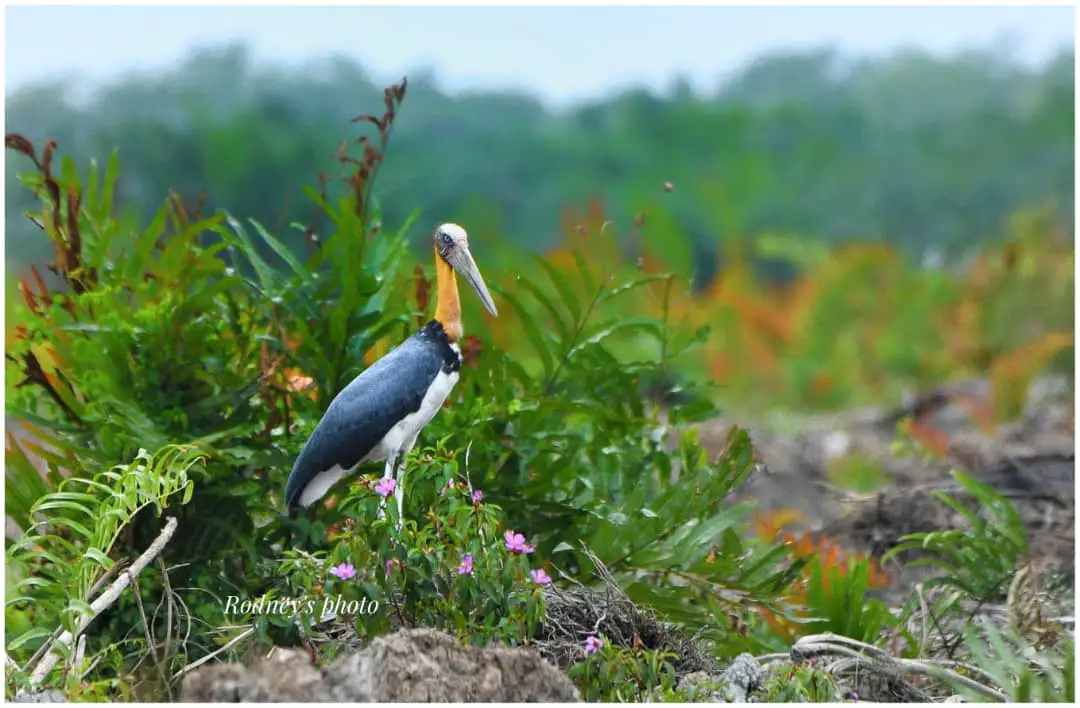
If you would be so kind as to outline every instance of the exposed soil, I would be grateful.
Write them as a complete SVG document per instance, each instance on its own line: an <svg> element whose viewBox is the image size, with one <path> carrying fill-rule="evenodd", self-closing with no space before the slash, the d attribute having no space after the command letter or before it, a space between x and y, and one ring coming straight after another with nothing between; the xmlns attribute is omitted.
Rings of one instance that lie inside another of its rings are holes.
<svg viewBox="0 0 1080 708"><path fill-rule="evenodd" d="M930 494L934 489L958 490L950 470L964 470L1009 498L1027 524L1033 565L1041 574L1074 587L1075 449L1073 393L1067 382L1043 379L1032 384L1023 416L1014 422L991 429L975 420L971 412L990 405L990 386L976 379L915 397L896 410L870 409L839 414L753 422L733 416L702 425L701 439L711 452L719 452L732 422L747 428L766 469L753 477L739 495L756 499L759 512L766 514L782 509L797 510L803 519L792 526L825 533L842 547L879 556L907 533L961 527L961 517ZM919 456L895 457L892 450L898 422L908 414L937 434L946 456L929 461ZM886 479L877 491L855 493L839 487L836 471L853 460L884 471ZM905 595L922 570L902 569L899 564L885 568L893 581L893 592Z"/></svg>

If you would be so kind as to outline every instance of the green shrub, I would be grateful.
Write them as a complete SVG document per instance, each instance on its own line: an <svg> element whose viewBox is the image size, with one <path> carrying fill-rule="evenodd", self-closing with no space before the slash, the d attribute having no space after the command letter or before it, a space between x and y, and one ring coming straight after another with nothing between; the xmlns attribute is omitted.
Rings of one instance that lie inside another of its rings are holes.
<svg viewBox="0 0 1080 708"><path fill-rule="evenodd" d="M665 695L672 695L677 681L672 654L661 650L650 650L642 648L612 646L604 637L588 637L583 645L584 659L571 667L568 674L578 687L584 702L641 702Z"/></svg>
<svg viewBox="0 0 1080 708"><path fill-rule="evenodd" d="M810 563L805 598L808 620L800 629L806 634L830 632L865 642L874 642L881 636L882 630L892 627L896 623L888 607L881 601L868 595L871 585L872 574L876 572L869 557L848 558L844 564L829 564L817 557Z"/></svg>
<svg viewBox="0 0 1080 708"><path fill-rule="evenodd" d="M976 506L970 506L942 491L933 492L934 496L957 513L967 522L968 528L909 534L884 555L883 563L901 553L914 551L918 553L908 564L914 566L931 566L938 572L926 581L926 587L952 586L980 604L1003 598L1020 560L1027 556L1028 548L1027 534L1019 514L1007 499L987 485L962 472L954 471L953 476L963 490L974 499Z"/></svg>
<svg viewBox="0 0 1080 708"><path fill-rule="evenodd" d="M833 676L814 663L803 663L799 664L787 664L773 671L766 680L763 692L765 701L771 703L835 702L837 695L837 687Z"/></svg>
<svg viewBox="0 0 1080 708"><path fill-rule="evenodd" d="M984 640L977 629L969 626L962 630L966 645L971 651L973 664L982 670L995 688L1003 694L1008 702L1034 702L1073 703L1075 699L1075 646L1072 638L1065 638L1059 646L1052 649L1036 650L1023 637L1012 631L986 627ZM985 700L985 695L974 691L969 687L946 676L945 681L953 685L954 689L970 700Z"/></svg>
<svg viewBox="0 0 1080 708"><path fill-rule="evenodd" d="M66 478L56 491L43 495L30 509L30 517L40 520L7 549L6 624L5 644L7 656L22 668L8 680L23 685L33 669L49 660L48 653L69 661L68 686L75 688L86 666L74 664L72 639L113 604L101 599L107 586L128 570L111 557L120 537L143 508L152 507L160 514L172 497L179 496L181 505L189 502L194 488L188 472L203 459L195 451L171 445L152 456L142 449L134 461L99 474L94 479ZM110 652L116 645L91 648L93 654ZM145 631L150 633L141 605L137 609Z"/></svg>
<svg viewBox="0 0 1080 708"><path fill-rule="evenodd" d="M369 477L356 480L331 512L341 532L332 532L328 550L311 553L286 549L280 568L279 596L316 599L319 612L300 614L309 634L326 603L376 602L379 609L355 615L355 631L359 637L375 636L388 632L393 624L441 628L465 642L483 644L493 641L511 646L527 644L543 614L542 587L552 581L533 546L507 526L500 508L484 499L482 490L473 488L452 457L433 448L411 455L405 490L409 497L428 487L440 489L414 506L427 507L419 520L407 516L400 531L396 529L397 511L392 497L402 493L400 486L389 493L386 518L375 518L384 487ZM284 616L278 624L285 628L294 618Z"/></svg>

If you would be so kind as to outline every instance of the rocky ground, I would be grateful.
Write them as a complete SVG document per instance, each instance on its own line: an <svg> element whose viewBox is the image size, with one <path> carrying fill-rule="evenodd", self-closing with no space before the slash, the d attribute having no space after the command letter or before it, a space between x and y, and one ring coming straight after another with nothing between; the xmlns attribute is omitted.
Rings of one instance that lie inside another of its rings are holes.
<svg viewBox="0 0 1080 708"><path fill-rule="evenodd" d="M494 646L480 647L462 646L449 635L432 629L421 628L400 631L374 640L367 648L349 655L320 670L312 665L308 654L301 650L275 648L267 658L249 665L221 664L200 668L185 679L179 699L184 702L575 702L580 697L568 677L533 651Z"/></svg>

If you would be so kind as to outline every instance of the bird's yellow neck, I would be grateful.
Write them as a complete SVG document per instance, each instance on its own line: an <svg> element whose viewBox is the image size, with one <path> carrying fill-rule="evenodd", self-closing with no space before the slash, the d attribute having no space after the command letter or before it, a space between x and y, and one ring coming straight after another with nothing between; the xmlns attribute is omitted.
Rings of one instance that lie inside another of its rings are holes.
<svg viewBox="0 0 1080 708"><path fill-rule="evenodd" d="M437 303L435 319L441 323L450 341L455 342L461 338L463 332L461 320L461 311L459 295L455 273L448 263L440 256L436 246L435 253L435 259L437 279Z"/></svg>

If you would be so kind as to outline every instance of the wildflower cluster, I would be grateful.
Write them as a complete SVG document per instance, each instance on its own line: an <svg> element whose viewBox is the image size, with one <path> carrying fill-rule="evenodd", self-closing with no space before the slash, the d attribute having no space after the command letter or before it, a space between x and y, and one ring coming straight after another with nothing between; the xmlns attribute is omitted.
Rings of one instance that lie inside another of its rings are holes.
<svg viewBox="0 0 1080 708"><path fill-rule="evenodd" d="M355 578L357 574L354 566L350 563L341 563L332 567L329 572L340 580L347 581Z"/></svg>
<svg viewBox="0 0 1080 708"><path fill-rule="evenodd" d="M393 494L397 485L395 480L391 478L383 478L375 485L374 489L376 493L383 497L387 497Z"/></svg>
<svg viewBox="0 0 1080 708"><path fill-rule="evenodd" d="M455 463L435 451L410 468L404 524L397 530L396 505L386 505L387 518L378 519L376 512L383 500L403 491L392 479L360 480L329 511L342 517L333 527L330 550L309 556L295 551L283 567L292 594L339 595L345 600L377 598L383 609L380 614L355 618L357 632L371 637L389 630L389 616L401 614L409 623L442 628L469 642L500 641L515 644L527 643L544 611L542 589L554 580L536 558L536 546L521 532L506 528L501 507L486 500L484 493L454 473ZM418 488L432 490L426 496L413 490Z"/></svg>
<svg viewBox="0 0 1080 708"><path fill-rule="evenodd" d="M507 549L514 552L525 554L530 554L534 551L533 547L525 543L525 537L519 533L514 533L511 529L505 533L505 544Z"/></svg>

